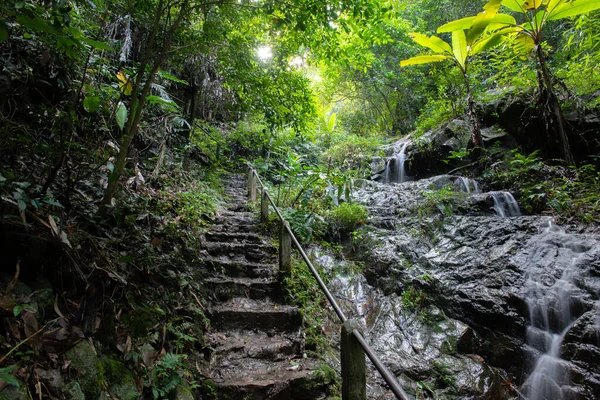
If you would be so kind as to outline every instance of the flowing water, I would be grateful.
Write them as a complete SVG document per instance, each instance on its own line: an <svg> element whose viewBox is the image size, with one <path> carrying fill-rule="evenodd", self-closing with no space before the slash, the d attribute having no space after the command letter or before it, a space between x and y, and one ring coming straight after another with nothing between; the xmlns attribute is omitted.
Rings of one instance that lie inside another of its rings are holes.
<svg viewBox="0 0 600 400"><path fill-rule="evenodd" d="M467 178L465 177L458 177L455 182L455 186L456 184L462 192L478 194L481 193L478 183L476 180Z"/></svg>
<svg viewBox="0 0 600 400"><path fill-rule="evenodd" d="M401 148L400 151L387 161L386 165L385 174L385 183L402 183L406 181L407 177L406 178L405 164L407 156L406 153L406 149L410 142L406 141Z"/></svg>
<svg viewBox="0 0 600 400"><path fill-rule="evenodd" d="M526 340L535 355L539 351L533 370L523 386L523 396L529 400L570 399L570 380L568 366L561 356L561 347L564 338L577 317L581 314L582 307L579 301L581 291L574 283L579 278L578 259L589 249L580 239L565 232L548 220L538 237L533 238L536 242L536 251L531 254L527 269L527 278L526 285L530 324L527 330ZM554 278L546 271L537 267L539 260L543 258L548 251L557 252L563 254L555 266L557 274Z"/></svg>
<svg viewBox="0 0 600 400"><path fill-rule="evenodd" d="M498 216L503 217L503 218L508 217L520 216L521 214L519 206L517 202L511 193L502 191L503 192L491 192L494 204L494 209Z"/></svg>

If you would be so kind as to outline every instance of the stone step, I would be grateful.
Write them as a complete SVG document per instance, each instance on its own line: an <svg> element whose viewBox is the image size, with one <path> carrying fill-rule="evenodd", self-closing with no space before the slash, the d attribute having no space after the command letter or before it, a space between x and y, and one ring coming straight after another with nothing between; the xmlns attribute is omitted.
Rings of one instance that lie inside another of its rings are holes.
<svg viewBox="0 0 600 400"><path fill-rule="evenodd" d="M236 255L243 255L245 259L251 262L265 262L274 261L274 257L277 253L277 249L272 244L242 243L210 242L206 241L203 245L204 250L206 250L209 255L214 257L223 256L227 256L234 259Z"/></svg>
<svg viewBox="0 0 600 400"><path fill-rule="evenodd" d="M215 224L219 224L232 226L243 225L253 225L256 223L256 219L254 216L238 215L227 215L219 214L214 218L213 223Z"/></svg>
<svg viewBox="0 0 600 400"><path fill-rule="evenodd" d="M248 262L245 257L240 255L239 257L233 259L226 257L207 257L202 260L203 265L216 271L224 276L245 278L266 278L275 276L277 269L277 264L271 264Z"/></svg>
<svg viewBox="0 0 600 400"><path fill-rule="evenodd" d="M250 358L277 361L298 357L302 355L302 339L298 333L294 333L274 335L270 335L264 332L243 330L245 331L236 331L214 332L208 334L208 339L211 346L214 350L213 356L218 358L217 364L222 363L226 360L231 361L243 358Z"/></svg>
<svg viewBox="0 0 600 400"><path fill-rule="evenodd" d="M234 362L224 359L224 364L218 365L212 377L216 385L219 399L241 400L248 399L288 400L313 399L319 398L324 394L326 387L322 384L322 379L316 371L317 363L305 360L272 362L253 359L241 359Z"/></svg>
<svg viewBox="0 0 600 400"><path fill-rule="evenodd" d="M221 223L216 223L211 228L211 232L218 232L241 233L256 233L257 230L256 225L250 225L244 224L240 225L230 224L226 222L221 221Z"/></svg>
<svg viewBox="0 0 600 400"><path fill-rule="evenodd" d="M281 298L280 285L276 280L265 278L236 278L225 277L221 278L212 278L204 280L208 290L217 301L226 301L238 297L259 300L268 298L272 300L278 300Z"/></svg>
<svg viewBox="0 0 600 400"><path fill-rule="evenodd" d="M205 234L205 237L208 242L227 242L236 243L234 242L243 243L252 243L263 244L264 242L263 237L256 233L252 232L239 232L217 231L210 231Z"/></svg>
<svg viewBox="0 0 600 400"><path fill-rule="evenodd" d="M218 304L210 308L209 312L211 316L211 320L212 326L218 330L233 329L256 329L265 331L280 332L290 332L299 330L302 323L302 318L298 311L297 307L244 298L234 298L227 302Z"/></svg>

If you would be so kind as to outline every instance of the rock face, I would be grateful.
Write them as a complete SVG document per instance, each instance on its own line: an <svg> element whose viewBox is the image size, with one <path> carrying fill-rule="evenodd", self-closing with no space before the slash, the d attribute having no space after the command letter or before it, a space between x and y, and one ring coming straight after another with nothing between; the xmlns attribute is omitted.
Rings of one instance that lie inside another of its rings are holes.
<svg viewBox="0 0 600 400"><path fill-rule="evenodd" d="M202 258L205 265L215 271L214 277L204 281L213 301L210 308L211 330L208 336L214 351L210 358L210 375L213 381L206 381L202 386L205 395L221 399L314 399L324 394L326 386L314 371L320 366L318 360L303 357L302 319L297 307L286 305L283 301L282 289L277 278L276 248L257 232L256 219L245 202L246 184L243 177L234 176L225 184L230 200L228 208L221 212L203 244Z"/></svg>
<svg viewBox="0 0 600 400"><path fill-rule="evenodd" d="M559 363L570 379L562 390L574 399L600 398L600 369L597 357L600 353L599 315L600 271L600 236L566 233L552 224L548 217L529 216L501 218L494 213L488 194L462 194L445 199L435 190L454 183L455 177L440 176L413 182L387 185L368 181L355 195L356 199L367 206L373 216L362 230L356 253L366 264L368 281L388 293L403 296L415 287L424 292L429 302L443 311L449 317L461 321L465 333L458 335L458 353L477 354L476 359L486 360L480 368L499 367L509 374L512 389L521 383L531 386L527 379L539 360L550 352L551 338L561 338ZM404 363L395 373L416 379L415 369ZM499 399L509 396L480 391L474 398ZM407 335L405 345L421 346L413 335ZM411 322L399 319L398 324L410 331ZM564 296L566 303L558 301Z"/></svg>

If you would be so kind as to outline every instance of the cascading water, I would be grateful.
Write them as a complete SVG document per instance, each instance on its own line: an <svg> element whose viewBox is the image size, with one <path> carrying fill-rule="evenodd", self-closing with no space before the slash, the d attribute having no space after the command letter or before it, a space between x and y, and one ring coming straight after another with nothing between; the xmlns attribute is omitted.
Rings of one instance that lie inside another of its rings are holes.
<svg viewBox="0 0 600 400"><path fill-rule="evenodd" d="M530 400L568 399L570 379L566 362L561 359L560 349L565 335L581 312L581 308L577 298L580 291L574 284L577 277L577 259L586 250L576 237L567 234L549 222L537 239L539 242L538 251L532 253L528 265L526 289L530 321L526 339L529 346L542 354L537 358L533 371L523 386L523 396ZM560 276L553 277L546 269L538 267L538 261L548 252L560 252L562 256L556 266Z"/></svg>
<svg viewBox="0 0 600 400"><path fill-rule="evenodd" d="M407 147L410 142L406 141L403 145L399 153L395 154L392 158L388 160L386 164L385 175L385 183L401 183L406 181L405 163L406 161L406 151Z"/></svg>
<svg viewBox="0 0 600 400"><path fill-rule="evenodd" d="M507 217L520 216L521 214L519 206L517 202L510 192L494 192L491 193L494 204L494 209L498 216L503 217L503 218Z"/></svg>
<svg viewBox="0 0 600 400"><path fill-rule="evenodd" d="M476 180L467 178L465 177L458 177L455 182L455 186L456 185L459 187L460 191L468 193L473 193L477 194L481 193L478 183Z"/></svg>

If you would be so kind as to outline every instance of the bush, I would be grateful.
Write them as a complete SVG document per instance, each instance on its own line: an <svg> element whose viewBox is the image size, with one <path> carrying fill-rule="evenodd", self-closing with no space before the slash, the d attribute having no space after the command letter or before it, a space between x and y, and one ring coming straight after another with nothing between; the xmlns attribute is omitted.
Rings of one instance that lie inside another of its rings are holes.
<svg viewBox="0 0 600 400"><path fill-rule="evenodd" d="M368 216L368 211L363 205L355 203L342 203L328 214L328 220L331 232L336 236L342 237L350 235L358 226L364 224Z"/></svg>

